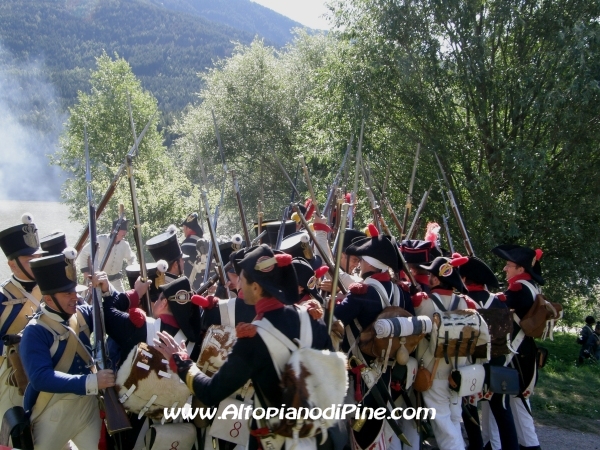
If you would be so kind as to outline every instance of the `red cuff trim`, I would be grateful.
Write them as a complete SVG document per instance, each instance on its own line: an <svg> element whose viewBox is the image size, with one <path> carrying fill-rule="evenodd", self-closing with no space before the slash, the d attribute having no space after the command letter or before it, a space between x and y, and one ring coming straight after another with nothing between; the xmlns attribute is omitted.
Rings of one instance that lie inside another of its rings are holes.
<svg viewBox="0 0 600 450"><path fill-rule="evenodd" d="M146 316L143 310L139 308L131 308L129 311L129 318L136 328L140 328L145 325L146 320Z"/></svg>
<svg viewBox="0 0 600 450"><path fill-rule="evenodd" d="M333 230L326 224L318 223L314 223L313 226L314 230L317 231L323 231L330 232Z"/></svg>
<svg viewBox="0 0 600 450"><path fill-rule="evenodd" d="M135 308L139 307L140 303L140 299L138 293L134 290L136 289L132 289L128 291L126 291L126 294L129 300L130 304L130 308Z"/></svg>

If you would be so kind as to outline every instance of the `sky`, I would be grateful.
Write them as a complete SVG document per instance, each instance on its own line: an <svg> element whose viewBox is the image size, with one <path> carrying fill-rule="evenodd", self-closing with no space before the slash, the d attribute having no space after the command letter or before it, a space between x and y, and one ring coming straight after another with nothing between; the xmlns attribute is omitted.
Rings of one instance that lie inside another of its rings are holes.
<svg viewBox="0 0 600 450"><path fill-rule="evenodd" d="M317 29L327 30L329 27L326 20L321 16L328 12L324 4L326 0L251 0L273 10L298 22L310 28Z"/></svg>

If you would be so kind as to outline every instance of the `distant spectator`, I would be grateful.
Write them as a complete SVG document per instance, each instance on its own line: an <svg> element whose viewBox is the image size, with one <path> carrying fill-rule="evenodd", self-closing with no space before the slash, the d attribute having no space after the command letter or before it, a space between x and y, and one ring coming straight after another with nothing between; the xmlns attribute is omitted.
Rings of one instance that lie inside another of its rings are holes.
<svg viewBox="0 0 600 450"><path fill-rule="evenodd" d="M600 322L597 322L594 330L592 334L588 338L587 342L585 346L584 353L585 357L594 357L596 361L600 360Z"/></svg>
<svg viewBox="0 0 600 450"><path fill-rule="evenodd" d="M596 321L593 316L587 316L585 320L586 324L582 329L577 339L577 343L581 345L581 349L580 350L578 359L577 364L580 365L584 362L584 351L586 350L589 337L594 333L592 327Z"/></svg>

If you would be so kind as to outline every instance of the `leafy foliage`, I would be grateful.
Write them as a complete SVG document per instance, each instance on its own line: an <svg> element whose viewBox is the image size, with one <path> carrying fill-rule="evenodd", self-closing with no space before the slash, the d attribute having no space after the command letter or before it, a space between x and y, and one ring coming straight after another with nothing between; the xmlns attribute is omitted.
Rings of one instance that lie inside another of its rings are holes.
<svg viewBox="0 0 600 450"><path fill-rule="evenodd" d="M165 230L171 221L185 217L197 204L198 192L182 177L163 147L161 135L157 132L158 112L156 99L148 92L143 90L140 83L125 60L116 56L114 60L104 53L97 61L97 69L93 72L90 80L92 87L91 94L79 93L77 104L70 109L70 117L61 141L62 150L53 159L53 163L58 165L71 175L63 187L63 198L70 207L72 219L82 222L87 222L87 209L84 149L84 126L87 131L94 195L97 203L124 162L127 153L134 144L127 101L130 97L133 118L138 135L149 122L149 128L141 142L134 160L134 176L143 238L147 239ZM107 212L101 216L100 229L108 230L117 212L119 202L125 205L128 219L132 218L131 197L126 172L107 207Z"/></svg>

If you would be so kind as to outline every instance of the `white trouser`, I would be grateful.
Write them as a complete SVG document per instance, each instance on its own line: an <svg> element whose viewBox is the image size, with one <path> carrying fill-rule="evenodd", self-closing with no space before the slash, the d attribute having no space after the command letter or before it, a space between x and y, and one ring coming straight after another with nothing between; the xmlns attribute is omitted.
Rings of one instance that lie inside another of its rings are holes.
<svg viewBox="0 0 600 450"><path fill-rule="evenodd" d="M485 446L490 441L492 450L501 450L501 444L498 427L488 401L481 402L482 426L482 439Z"/></svg>
<svg viewBox="0 0 600 450"><path fill-rule="evenodd" d="M35 450L52 450L63 449L70 439L80 450L97 450L101 429L101 422L97 398L93 396L81 396L73 394L55 394L52 400L39 416L32 420L32 425Z"/></svg>
<svg viewBox="0 0 600 450"><path fill-rule="evenodd" d="M6 384L7 379L11 371L7 367L7 360L5 359L1 367L0 372L0 424L6 411L15 406L23 406L23 396L19 395L17 387L10 386Z"/></svg>
<svg viewBox="0 0 600 450"><path fill-rule="evenodd" d="M431 422L436 441L440 450L464 450L465 444L462 436L461 425L462 407L461 405L462 399L449 389L447 379L439 379L435 378L431 388L423 394L424 403L429 408L435 408L436 412L436 416Z"/></svg>
<svg viewBox="0 0 600 450"><path fill-rule="evenodd" d="M110 281L110 283L116 291L121 292L125 292L125 288L123 284L122 279L115 279L117 280Z"/></svg>
<svg viewBox="0 0 600 450"><path fill-rule="evenodd" d="M418 432L415 420L410 420L403 418L399 420L399 422L403 433L407 439L411 446L410 449L413 450L419 450L420 446L420 436ZM396 407L400 407L406 410L407 406L402 396L401 396L396 399L395 404ZM415 405L416 403L413 392L408 396L410 396L412 404Z"/></svg>
<svg viewBox="0 0 600 450"><path fill-rule="evenodd" d="M511 395L510 400L510 404L512 411L519 444L522 446L527 447L538 446L539 443L535 429L533 418L524 406L522 399ZM526 400L530 410L531 408L529 400Z"/></svg>

